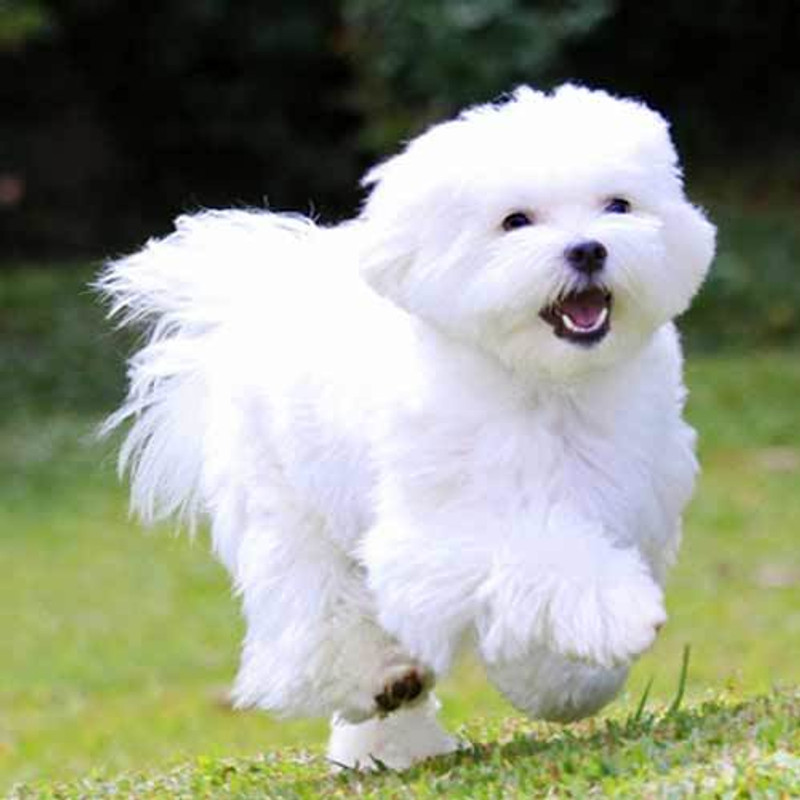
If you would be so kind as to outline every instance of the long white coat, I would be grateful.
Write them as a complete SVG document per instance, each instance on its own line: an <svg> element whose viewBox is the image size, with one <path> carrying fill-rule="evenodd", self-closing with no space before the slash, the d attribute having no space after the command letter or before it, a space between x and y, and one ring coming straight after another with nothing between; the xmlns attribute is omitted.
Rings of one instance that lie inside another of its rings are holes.
<svg viewBox="0 0 800 800"><path fill-rule="evenodd" d="M679 544L681 513L691 494L696 469L693 431L684 423L680 349L672 318L686 308L713 256L714 228L684 198L676 158L663 119L642 105L571 86L548 96L521 88L509 104L480 107L429 131L366 178L373 191L360 217L335 229L268 212L212 212L178 219L174 234L109 267L99 282L122 321L150 325L150 340L130 361L130 395L109 426L133 419L121 460L133 470L133 504L147 520L175 513L210 518L214 549L230 572L241 596L248 629L235 693L238 701L293 714L336 714L331 757L363 765L371 754L399 767L453 745L435 724L432 698L382 719L376 698L393 679L418 671L426 691L464 643L474 643L492 680L518 707L535 716L568 721L595 712L619 691L631 662L651 644L665 618L662 586ZM570 242L601 240L609 255L599 280L612 298L609 333L592 347L557 336L540 311L586 283L563 258ZM524 209L533 225L504 231L503 217ZM629 201L630 213L607 213L609 199Z"/></svg>

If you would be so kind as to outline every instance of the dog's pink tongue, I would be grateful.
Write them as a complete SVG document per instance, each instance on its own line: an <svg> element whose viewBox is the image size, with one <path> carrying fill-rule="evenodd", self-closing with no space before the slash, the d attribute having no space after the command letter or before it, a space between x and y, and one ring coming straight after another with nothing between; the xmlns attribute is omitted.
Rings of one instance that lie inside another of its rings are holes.
<svg viewBox="0 0 800 800"><path fill-rule="evenodd" d="M597 288L572 294L563 299L559 305L561 312L567 315L577 327L589 329L595 325L607 304L605 293Z"/></svg>

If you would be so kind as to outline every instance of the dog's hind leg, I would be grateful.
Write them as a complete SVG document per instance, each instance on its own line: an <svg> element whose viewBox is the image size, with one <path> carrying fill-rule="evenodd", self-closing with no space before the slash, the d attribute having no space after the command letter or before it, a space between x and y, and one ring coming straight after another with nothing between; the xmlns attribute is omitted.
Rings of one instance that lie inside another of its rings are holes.
<svg viewBox="0 0 800 800"><path fill-rule="evenodd" d="M362 569L326 534L322 520L307 513L283 513L280 520L263 518L273 525L249 526L241 540L234 571L247 625L241 665L233 696L239 706L256 706L291 715L317 716L338 713L341 718L355 723L423 700L433 684L433 674L405 652L374 620L371 597L365 586ZM273 523L282 522L279 531Z"/></svg>

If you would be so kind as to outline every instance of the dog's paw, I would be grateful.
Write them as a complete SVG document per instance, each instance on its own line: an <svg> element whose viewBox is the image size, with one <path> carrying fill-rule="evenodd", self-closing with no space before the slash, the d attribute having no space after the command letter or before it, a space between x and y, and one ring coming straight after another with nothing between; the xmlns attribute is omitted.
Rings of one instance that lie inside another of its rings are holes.
<svg viewBox="0 0 800 800"><path fill-rule="evenodd" d="M425 697L434 684L433 674L417 665L399 665L394 667L385 678L385 682L380 692L376 694L374 699L380 716L384 716L404 706L414 705Z"/></svg>
<svg viewBox="0 0 800 800"><path fill-rule="evenodd" d="M600 528L581 528L562 513L557 521L559 534L535 543L537 548L515 562L510 557L498 562L490 579L480 588L485 610L476 625L482 657L490 663L523 659L531 646L607 668L628 664L652 645L659 629L666 620L662 591L640 553L633 548L618 548L605 539Z"/></svg>
<svg viewBox="0 0 800 800"><path fill-rule="evenodd" d="M558 598L551 607L551 632L553 648L556 652L606 667L628 664L648 649L654 642L660 629L666 621L662 590L649 576L641 575L635 580L618 584L595 585L575 595Z"/></svg>
<svg viewBox="0 0 800 800"><path fill-rule="evenodd" d="M346 721L338 714L333 717L328 756L336 771L347 768L369 771L378 771L386 768L403 770L425 759L452 752L460 746L459 742L447 734L435 718L440 705L431 691L427 696L412 706L404 705L394 713L381 717L375 717L354 725Z"/></svg>

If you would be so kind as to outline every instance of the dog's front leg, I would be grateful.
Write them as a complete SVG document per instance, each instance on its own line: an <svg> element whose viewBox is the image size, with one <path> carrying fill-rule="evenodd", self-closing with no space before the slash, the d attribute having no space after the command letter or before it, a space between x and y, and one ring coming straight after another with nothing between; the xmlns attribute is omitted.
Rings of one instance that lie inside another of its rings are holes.
<svg viewBox="0 0 800 800"><path fill-rule="evenodd" d="M617 547L599 524L590 522L566 508L556 506L542 525L509 516L499 519L475 513L467 518L440 509L438 514L403 518L381 521L368 533L361 551L381 624L413 655L439 673L446 669L465 634L476 629L481 655L489 663L521 658L533 646L605 667L628 664L651 645L666 618L661 589L641 555L634 547Z"/></svg>
<svg viewBox="0 0 800 800"><path fill-rule="evenodd" d="M532 645L542 646L555 653L607 667L627 664L651 646L661 625L666 621L662 590L637 548L617 546L599 523L589 521L566 506L555 506L541 530L518 532L504 542L494 555L490 574L479 590L483 602L482 615L478 621L480 649L485 659L490 662L521 658Z"/></svg>

